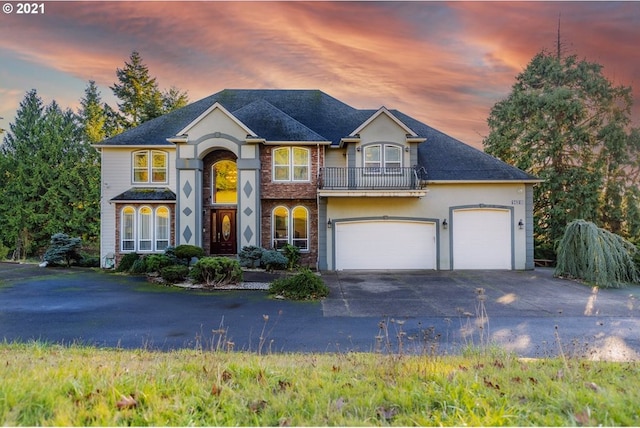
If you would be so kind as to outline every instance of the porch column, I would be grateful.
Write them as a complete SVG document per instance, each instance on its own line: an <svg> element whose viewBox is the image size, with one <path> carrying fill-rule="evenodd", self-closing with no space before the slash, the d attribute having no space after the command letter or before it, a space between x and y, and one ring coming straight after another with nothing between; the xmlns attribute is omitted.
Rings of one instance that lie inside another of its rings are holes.
<svg viewBox="0 0 640 428"><path fill-rule="evenodd" d="M260 161L258 155L258 148L254 145L244 144L240 146L240 155L237 160L238 182L238 252L242 247L249 246L261 246L261 215L260 192Z"/></svg>
<svg viewBox="0 0 640 428"><path fill-rule="evenodd" d="M202 247L203 243L202 238L203 219L202 218L202 178L203 164L202 160L191 158L178 158L176 162L177 177L176 178L177 187L176 216L176 245L185 244L194 245Z"/></svg>

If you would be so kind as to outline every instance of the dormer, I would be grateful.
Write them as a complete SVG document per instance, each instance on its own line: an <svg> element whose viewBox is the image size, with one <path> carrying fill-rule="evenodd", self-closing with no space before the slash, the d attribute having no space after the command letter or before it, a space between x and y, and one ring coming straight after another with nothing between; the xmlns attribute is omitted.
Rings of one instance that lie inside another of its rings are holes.
<svg viewBox="0 0 640 428"><path fill-rule="evenodd" d="M366 167L377 163L381 165L396 165L406 167L417 165L417 146L427 139L420 136L383 106L347 136L342 138L340 142L340 147L347 147L347 155L354 158L349 161L350 166Z"/></svg>

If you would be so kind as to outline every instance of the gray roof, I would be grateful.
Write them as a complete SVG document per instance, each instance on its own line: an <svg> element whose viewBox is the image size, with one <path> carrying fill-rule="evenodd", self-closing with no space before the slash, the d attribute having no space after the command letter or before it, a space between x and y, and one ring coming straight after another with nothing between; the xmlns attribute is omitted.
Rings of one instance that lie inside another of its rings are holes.
<svg viewBox="0 0 640 428"><path fill-rule="evenodd" d="M132 188L112 198L111 201L128 201L151 202L176 202L176 194L168 188Z"/></svg>
<svg viewBox="0 0 640 428"><path fill-rule="evenodd" d="M342 138L349 135L378 110L356 109L318 90L239 90L227 89L200 100L104 141L99 145L133 145L137 146L152 145L173 145L165 139L174 136L217 102L260 137L268 141L329 141L336 147ZM393 114L426 141L420 144L418 152L419 165L426 168L428 180L483 181L530 181L536 178L483 152L472 147L396 110L390 110Z"/></svg>

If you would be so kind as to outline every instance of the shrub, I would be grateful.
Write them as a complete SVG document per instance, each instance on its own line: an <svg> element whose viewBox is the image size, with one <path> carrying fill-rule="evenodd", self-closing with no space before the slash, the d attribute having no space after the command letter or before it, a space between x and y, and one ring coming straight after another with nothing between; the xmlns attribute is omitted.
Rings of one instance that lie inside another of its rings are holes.
<svg viewBox="0 0 640 428"><path fill-rule="evenodd" d="M246 246L241 249L239 256L239 262L242 267L252 268L256 268L260 267L261 263L262 256L264 251L261 247L253 246Z"/></svg>
<svg viewBox="0 0 640 428"><path fill-rule="evenodd" d="M86 254L82 254L81 258L78 263L79 266L84 267L100 267L100 257Z"/></svg>
<svg viewBox="0 0 640 428"><path fill-rule="evenodd" d="M176 264L170 257L164 254L153 254L146 257L146 264L147 272L160 272L162 268Z"/></svg>
<svg viewBox="0 0 640 428"><path fill-rule="evenodd" d="M270 284L269 293L281 295L286 298L294 300L313 300L325 297L329 295L329 289L321 278L308 269L303 269L297 275L277 279Z"/></svg>
<svg viewBox="0 0 640 428"><path fill-rule="evenodd" d="M266 250L262 253L261 262L261 266L268 271L286 269L288 262L287 258L283 254L276 250Z"/></svg>
<svg viewBox="0 0 640 428"><path fill-rule="evenodd" d="M50 245L44 255L44 260L49 263L55 264L64 262L68 268L73 260L77 262L81 259L79 252L82 240L78 237L73 238L63 233L57 233L51 236Z"/></svg>
<svg viewBox="0 0 640 428"><path fill-rule="evenodd" d="M186 262L187 265L190 265L191 261L194 257L198 258L202 258L204 255L204 250L200 247L192 245L183 244L176 247L173 251L176 257Z"/></svg>
<svg viewBox="0 0 640 428"><path fill-rule="evenodd" d="M9 248L4 246L2 242L0 242L0 260L4 260L6 259L8 255L10 250Z"/></svg>
<svg viewBox="0 0 640 428"><path fill-rule="evenodd" d="M567 225L564 235L558 245L558 251L557 266L555 272L556 276L568 276L581 279L598 286L606 288L617 288L640 281L640 276L634 258L638 250L633 244L619 236L603 229L599 228L593 223L582 220L576 220Z"/></svg>
<svg viewBox="0 0 640 428"><path fill-rule="evenodd" d="M171 246L170 246L165 249L164 254L166 256L172 261L172 264L184 264L186 265L185 261L182 260L176 256L175 251L175 247Z"/></svg>
<svg viewBox="0 0 640 428"><path fill-rule="evenodd" d="M289 244L285 244L282 250L283 255L288 259L287 268L292 271L298 264L300 257L300 249L296 246Z"/></svg>
<svg viewBox="0 0 640 428"><path fill-rule="evenodd" d="M130 269L129 270L130 273L135 274L143 274L147 272L146 258L143 257L138 259L134 261Z"/></svg>
<svg viewBox="0 0 640 428"><path fill-rule="evenodd" d="M135 253L128 253L123 256L118 265L116 269L116 272L127 272L130 270L133 265L135 261L139 259L139 255L138 254L134 252Z"/></svg>
<svg viewBox="0 0 640 428"><path fill-rule="evenodd" d="M161 269L160 272L161 277L168 283L172 284L184 281L187 277L189 273L189 267L182 265L171 265Z"/></svg>
<svg viewBox="0 0 640 428"><path fill-rule="evenodd" d="M215 287L226 284L242 282L242 272L239 261L224 257L203 257L195 264L191 272L191 278L196 282Z"/></svg>

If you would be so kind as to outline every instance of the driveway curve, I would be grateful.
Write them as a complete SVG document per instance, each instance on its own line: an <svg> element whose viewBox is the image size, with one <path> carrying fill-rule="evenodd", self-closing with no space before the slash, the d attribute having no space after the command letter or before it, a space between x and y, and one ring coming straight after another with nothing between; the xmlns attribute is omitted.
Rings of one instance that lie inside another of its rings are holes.
<svg viewBox="0 0 640 428"><path fill-rule="evenodd" d="M9 341L39 340L64 344L79 343L103 347L144 348L163 350L197 347L207 349L222 347L259 352L422 352L455 353L469 346L499 346L526 357L548 357L560 353L594 359L640 360L640 286L622 289L594 289L576 282L554 278L550 269L521 272L490 271L325 272L321 275L331 290L330 296L321 302L292 302L270 298L265 291L196 291L154 285L141 278L81 269L48 269L0 262L0 338Z"/></svg>

